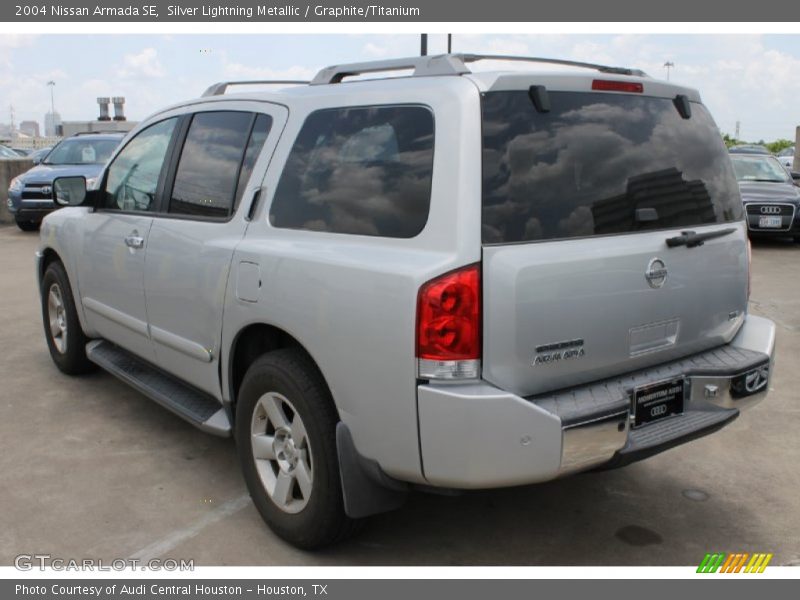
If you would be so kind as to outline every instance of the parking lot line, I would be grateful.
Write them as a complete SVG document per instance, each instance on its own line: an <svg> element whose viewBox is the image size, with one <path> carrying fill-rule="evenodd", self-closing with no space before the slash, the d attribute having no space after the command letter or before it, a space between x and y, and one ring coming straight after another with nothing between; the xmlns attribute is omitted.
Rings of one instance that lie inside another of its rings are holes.
<svg viewBox="0 0 800 600"><path fill-rule="evenodd" d="M224 503L190 525L176 530L162 538L132 554L130 558L145 562L162 556L185 541L194 537L208 526L236 513L250 504L250 494L245 494Z"/></svg>

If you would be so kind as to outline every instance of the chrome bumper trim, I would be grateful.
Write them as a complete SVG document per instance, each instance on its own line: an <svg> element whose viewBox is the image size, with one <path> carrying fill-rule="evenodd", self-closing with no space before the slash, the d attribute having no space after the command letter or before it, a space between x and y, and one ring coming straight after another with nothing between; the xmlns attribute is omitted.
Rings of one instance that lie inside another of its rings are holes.
<svg viewBox="0 0 800 600"><path fill-rule="evenodd" d="M630 411L626 410L597 420L562 428L562 457L559 474L562 475L582 470L606 462L611 459L616 451L625 445L630 427Z"/></svg>
<svg viewBox="0 0 800 600"><path fill-rule="evenodd" d="M598 419L568 426L562 428L562 459L559 473L564 474L587 469L608 462L616 452L625 447L633 418L632 407L624 411ZM766 397L769 384L769 364L765 360L765 364L745 372L723 377L690 376L686 378L686 394L684 412L713 411L715 406L719 408L744 410L757 404ZM752 391L745 390L746 396L736 389L738 383L745 385L746 380L752 375L753 379L760 387Z"/></svg>
<svg viewBox="0 0 800 600"><path fill-rule="evenodd" d="M687 375L685 381L684 412L711 411L722 409L746 410L756 405L766 397L769 389L775 350L775 324L767 319L750 315L730 345L764 354L764 361L745 370L726 375ZM627 409L599 418L562 426L562 456L559 475L592 468L606 463L627 444L632 423L632 403Z"/></svg>

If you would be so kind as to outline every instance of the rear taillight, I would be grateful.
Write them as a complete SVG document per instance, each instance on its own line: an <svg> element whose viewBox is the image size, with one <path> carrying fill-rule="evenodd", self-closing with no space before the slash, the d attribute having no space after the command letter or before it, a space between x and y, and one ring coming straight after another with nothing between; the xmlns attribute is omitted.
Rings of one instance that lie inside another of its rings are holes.
<svg viewBox="0 0 800 600"><path fill-rule="evenodd" d="M593 80L592 85L592 90L603 91L613 91L633 93L643 93L643 84L638 82L632 82L609 80Z"/></svg>
<svg viewBox="0 0 800 600"><path fill-rule="evenodd" d="M438 277L422 285L418 294L416 356L418 360L418 377L428 379L463 379L478 378L480 370L481 344L480 265L474 264Z"/></svg>

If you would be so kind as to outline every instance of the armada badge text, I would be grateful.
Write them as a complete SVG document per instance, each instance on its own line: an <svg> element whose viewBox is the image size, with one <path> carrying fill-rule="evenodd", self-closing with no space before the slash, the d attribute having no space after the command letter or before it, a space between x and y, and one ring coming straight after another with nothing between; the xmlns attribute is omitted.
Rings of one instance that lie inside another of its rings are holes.
<svg viewBox="0 0 800 600"><path fill-rule="evenodd" d="M564 360L569 360L579 358L585 356L584 343L584 339L575 339L566 341L537 346L535 350L536 354L533 361L532 365L548 364Z"/></svg>

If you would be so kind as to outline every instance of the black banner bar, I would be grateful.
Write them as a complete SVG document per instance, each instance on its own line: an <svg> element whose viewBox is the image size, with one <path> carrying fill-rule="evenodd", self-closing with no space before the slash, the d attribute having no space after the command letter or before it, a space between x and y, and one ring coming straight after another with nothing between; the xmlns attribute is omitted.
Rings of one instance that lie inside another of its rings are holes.
<svg viewBox="0 0 800 600"><path fill-rule="evenodd" d="M220 0L216 1L192 0L102 0L93 2L84 0L43 1L29 0L14 0L0 4L0 19L11 22L124 22L129 21L152 22L487 22L774 22L800 21L800 3L795 0L761 0L757 2L738 0L671 0L667 2L644 2L640 0L561 0L557 2L509 0L330 0Z"/></svg>
<svg viewBox="0 0 800 600"><path fill-rule="evenodd" d="M722 576L706 575L703 580L609 580L413 580L346 580L342 579L288 580L257 579L253 580L133 580L116 579L110 580L5 580L0 583L0 597L9 600L83 600L94 598L105 600L296 600L305 599L328 600L414 600L455 598L462 600L545 598L618 598L645 597L649 600L672 600L676 598L711 597L732 600L757 597L778 598L794 597L790 590L796 590L796 581L763 578L757 581L758 576Z"/></svg>

